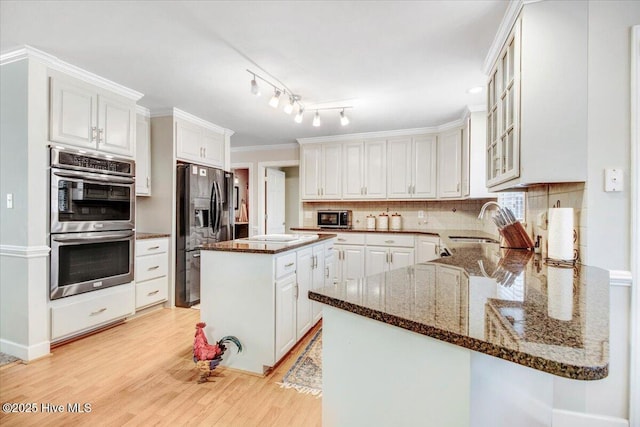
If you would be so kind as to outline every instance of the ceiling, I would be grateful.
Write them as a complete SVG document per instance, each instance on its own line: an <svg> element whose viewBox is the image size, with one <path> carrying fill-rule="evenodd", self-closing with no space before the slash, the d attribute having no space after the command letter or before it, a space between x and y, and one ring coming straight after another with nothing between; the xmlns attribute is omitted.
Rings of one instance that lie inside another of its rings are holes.
<svg viewBox="0 0 640 427"><path fill-rule="evenodd" d="M0 51L4 52L28 44L67 62L145 94L138 103L153 110L175 107L234 131L232 147L292 143L296 138L434 126L460 119L467 105L483 105L485 93L469 95L468 88L485 84L483 63L509 2L503 0L439 1L254 1L215 2L209 1L43 1L4 1L0 2ZM307 109L302 124L295 124L291 116L267 106L272 90L267 84L261 84L262 96L257 98L250 93L250 76L245 69L251 69L266 77L272 75L300 96ZM321 111L322 126L311 126L313 108L352 105L347 112L351 124L341 127L337 111Z"/></svg>

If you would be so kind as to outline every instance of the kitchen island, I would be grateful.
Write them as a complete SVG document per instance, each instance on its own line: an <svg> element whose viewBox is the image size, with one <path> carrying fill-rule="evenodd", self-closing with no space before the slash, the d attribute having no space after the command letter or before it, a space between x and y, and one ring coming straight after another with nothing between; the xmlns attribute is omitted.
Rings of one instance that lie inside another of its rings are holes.
<svg viewBox="0 0 640 427"><path fill-rule="evenodd" d="M322 317L321 304L308 300L308 291L332 284L333 243L335 235L324 235L299 236L291 235L256 236L250 239L240 239L205 245L201 248L201 299L200 306L201 320L207 324L205 332L210 342L214 342L227 335L234 335L242 342L243 350L240 354L230 350L225 355L222 365L260 375L267 373Z"/></svg>
<svg viewBox="0 0 640 427"><path fill-rule="evenodd" d="M449 426L550 425L554 399L554 375L577 380L599 380L608 374L609 276L608 271L579 265L574 268L550 267L538 256L526 251L500 249L497 244L481 243L454 244L449 242L453 256L357 280L346 281L310 292L311 299L325 304L323 326L323 424L328 425L444 425Z"/></svg>

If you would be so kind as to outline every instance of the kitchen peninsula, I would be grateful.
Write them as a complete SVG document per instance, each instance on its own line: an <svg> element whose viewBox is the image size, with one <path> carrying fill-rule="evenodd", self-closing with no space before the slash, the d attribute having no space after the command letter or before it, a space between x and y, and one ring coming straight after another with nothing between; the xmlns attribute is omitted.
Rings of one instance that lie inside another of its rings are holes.
<svg viewBox="0 0 640 427"><path fill-rule="evenodd" d="M348 280L310 292L310 298L323 304L323 424L328 425L409 425L420 419L429 420L429 425L465 426L508 425L551 425L551 414L559 392L554 389L554 375L575 380L599 380L608 375L609 306L608 271L580 265L571 268L549 267L542 258L527 251L502 249L492 243L448 243L453 256L356 280Z"/></svg>
<svg viewBox="0 0 640 427"><path fill-rule="evenodd" d="M201 320L207 324L205 332L212 342L226 335L235 335L242 343L244 351L226 356L223 364L229 367L262 375L269 371L312 327L321 318L321 305L308 299L308 291L326 286L332 281L333 247L334 235L268 235L204 245L201 249L201 289L200 304Z"/></svg>

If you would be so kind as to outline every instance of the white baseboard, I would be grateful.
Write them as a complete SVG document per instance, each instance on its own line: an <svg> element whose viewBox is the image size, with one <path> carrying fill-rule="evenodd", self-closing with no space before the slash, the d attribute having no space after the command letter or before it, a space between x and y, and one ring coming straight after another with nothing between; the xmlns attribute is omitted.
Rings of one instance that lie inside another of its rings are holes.
<svg viewBox="0 0 640 427"><path fill-rule="evenodd" d="M0 255L2 256L24 258L29 258L46 257L49 255L50 249L48 246L27 246L5 245L0 245Z"/></svg>
<svg viewBox="0 0 640 427"><path fill-rule="evenodd" d="M628 420L620 418L603 416L594 414L589 414L564 410L553 409L552 418L552 426L555 427L629 427L630 425Z"/></svg>
<svg viewBox="0 0 640 427"><path fill-rule="evenodd" d="M10 341L4 339L0 339L0 351L18 358L24 361L30 361L48 355L50 352L50 342L46 341L30 346L26 346Z"/></svg>

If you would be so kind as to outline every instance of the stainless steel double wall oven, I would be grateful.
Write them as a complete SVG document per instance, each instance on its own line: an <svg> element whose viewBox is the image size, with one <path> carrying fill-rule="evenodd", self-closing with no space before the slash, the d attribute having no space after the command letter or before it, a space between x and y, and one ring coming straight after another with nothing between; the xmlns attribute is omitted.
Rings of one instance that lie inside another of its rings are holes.
<svg viewBox="0 0 640 427"><path fill-rule="evenodd" d="M50 151L51 158L50 183L50 237L51 253L50 276L50 298L55 299L134 281L135 220L135 161L94 153L88 154L80 150L52 147Z"/></svg>

